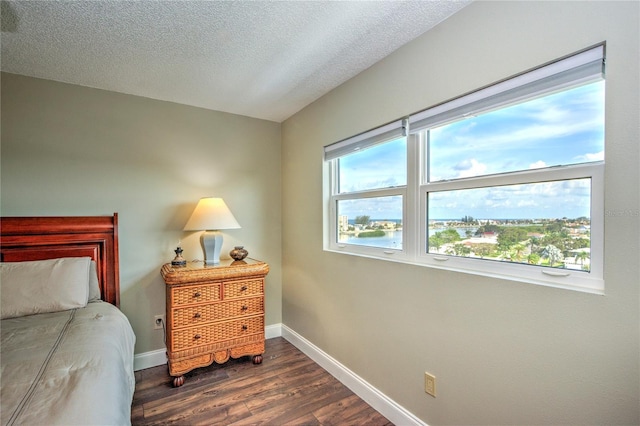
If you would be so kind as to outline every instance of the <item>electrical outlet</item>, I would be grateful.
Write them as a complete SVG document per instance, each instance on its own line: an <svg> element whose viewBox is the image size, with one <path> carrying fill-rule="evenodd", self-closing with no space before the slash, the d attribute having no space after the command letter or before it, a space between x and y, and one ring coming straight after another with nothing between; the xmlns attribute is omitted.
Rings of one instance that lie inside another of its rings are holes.
<svg viewBox="0 0 640 426"><path fill-rule="evenodd" d="M155 315L154 318L154 329L163 329L163 325L165 321L165 315Z"/></svg>
<svg viewBox="0 0 640 426"><path fill-rule="evenodd" d="M436 397L436 377L427 372L425 372L425 392L434 397Z"/></svg>

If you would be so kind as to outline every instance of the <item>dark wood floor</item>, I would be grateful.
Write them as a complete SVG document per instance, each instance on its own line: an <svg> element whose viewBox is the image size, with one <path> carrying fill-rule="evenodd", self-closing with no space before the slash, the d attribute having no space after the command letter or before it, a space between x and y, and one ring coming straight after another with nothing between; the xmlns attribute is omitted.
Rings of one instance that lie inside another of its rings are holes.
<svg viewBox="0 0 640 426"><path fill-rule="evenodd" d="M267 339L263 364L253 365L248 357L230 361L224 364L197 369L185 375L186 381L182 387L173 388L165 365L136 372L136 387L132 409L132 425L162 424L167 425L243 425L254 424L277 425L392 425L389 421L283 338Z"/></svg>

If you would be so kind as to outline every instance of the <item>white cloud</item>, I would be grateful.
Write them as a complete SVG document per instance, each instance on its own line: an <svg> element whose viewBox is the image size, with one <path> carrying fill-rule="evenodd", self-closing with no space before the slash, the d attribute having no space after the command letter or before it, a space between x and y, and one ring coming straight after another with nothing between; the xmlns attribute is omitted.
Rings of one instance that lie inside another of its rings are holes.
<svg viewBox="0 0 640 426"><path fill-rule="evenodd" d="M526 200L522 200L518 201L517 206L519 208L523 208L527 207L527 208L531 207L535 207L539 204L537 202L532 199L528 199Z"/></svg>
<svg viewBox="0 0 640 426"><path fill-rule="evenodd" d="M471 177L485 174L487 167L484 163L480 163L475 159L468 159L460 162L455 165L453 169L458 172L457 178Z"/></svg>
<svg viewBox="0 0 640 426"><path fill-rule="evenodd" d="M539 161L529 164L529 169L534 169L543 168L547 167L547 165L544 161L540 160Z"/></svg>
<svg viewBox="0 0 640 426"><path fill-rule="evenodd" d="M581 162L587 162L600 161L604 160L604 151L598 151L600 152L592 153L587 153L583 155L579 156L576 157L576 161Z"/></svg>

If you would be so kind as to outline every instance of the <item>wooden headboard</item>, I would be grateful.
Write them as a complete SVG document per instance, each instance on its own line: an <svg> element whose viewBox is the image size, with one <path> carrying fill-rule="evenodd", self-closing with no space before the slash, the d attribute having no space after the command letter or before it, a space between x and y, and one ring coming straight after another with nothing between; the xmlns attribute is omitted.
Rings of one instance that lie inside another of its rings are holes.
<svg viewBox="0 0 640 426"><path fill-rule="evenodd" d="M66 257L91 257L96 263L102 299L118 307L120 301L119 286L118 220L117 213L112 216L54 217L0 217L0 261L11 262L38 260Z"/></svg>

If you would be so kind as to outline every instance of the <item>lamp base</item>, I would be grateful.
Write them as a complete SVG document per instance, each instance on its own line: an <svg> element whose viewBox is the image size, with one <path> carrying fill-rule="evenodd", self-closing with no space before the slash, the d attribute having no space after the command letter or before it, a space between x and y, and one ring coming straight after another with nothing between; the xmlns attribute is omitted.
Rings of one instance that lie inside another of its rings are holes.
<svg viewBox="0 0 640 426"><path fill-rule="evenodd" d="M201 242L203 249L205 258L204 263L207 264L212 264L212 265L220 263L220 254L223 242L223 237L221 231L205 231L201 237Z"/></svg>

